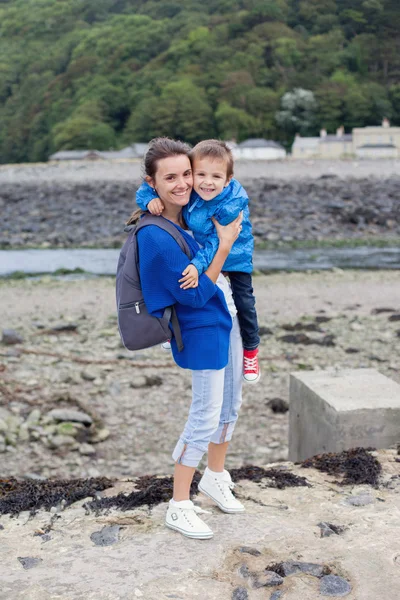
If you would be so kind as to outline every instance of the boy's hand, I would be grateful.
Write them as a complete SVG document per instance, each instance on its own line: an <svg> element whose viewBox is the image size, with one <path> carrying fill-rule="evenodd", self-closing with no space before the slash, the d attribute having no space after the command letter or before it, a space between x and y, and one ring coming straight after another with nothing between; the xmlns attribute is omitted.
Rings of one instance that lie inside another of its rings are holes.
<svg viewBox="0 0 400 600"><path fill-rule="evenodd" d="M183 278L178 281L181 283L181 288L184 289L193 288L198 286L198 280L199 276L197 268L193 264L189 264L187 268L182 272Z"/></svg>
<svg viewBox="0 0 400 600"><path fill-rule="evenodd" d="M164 206L159 198L153 198L149 203L147 207L147 208L152 215L160 216L163 210L164 210Z"/></svg>

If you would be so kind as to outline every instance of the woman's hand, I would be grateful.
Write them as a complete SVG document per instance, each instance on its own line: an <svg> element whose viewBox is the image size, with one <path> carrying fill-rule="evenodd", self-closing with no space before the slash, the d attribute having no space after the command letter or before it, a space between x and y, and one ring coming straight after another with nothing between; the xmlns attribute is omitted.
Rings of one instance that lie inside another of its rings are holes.
<svg viewBox="0 0 400 600"><path fill-rule="evenodd" d="M243 211L241 211L236 219L227 225L223 226L212 216L212 220L215 226L219 240L221 246L225 246L231 248L234 243L238 237L242 229Z"/></svg>

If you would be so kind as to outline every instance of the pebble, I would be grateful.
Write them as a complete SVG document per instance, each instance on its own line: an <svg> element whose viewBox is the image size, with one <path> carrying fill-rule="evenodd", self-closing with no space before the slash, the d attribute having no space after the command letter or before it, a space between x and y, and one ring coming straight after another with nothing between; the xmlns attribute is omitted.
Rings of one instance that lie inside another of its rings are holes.
<svg viewBox="0 0 400 600"><path fill-rule="evenodd" d="M270 600L279 600L282 596L282 592L278 590L272 593L270 597Z"/></svg>
<svg viewBox="0 0 400 600"><path fill-rule="evenodd" d="M119 535L120 525L114 525L112 526L105 526L101 531L95 532L91 534L90 538L94 543L95 545L100 546L107 546L115 544L119 541Z"/></svg>
<svg viewBox="0 0 400 600"><path fill-rule="evenodd" d="M233 592L232 596L232 600L248 600L248 593L246 589L242 587L237 587Z"/></svg>
<svg viewBox="0 0 400 600"><path fill-rule="evenodd" d="M16 331L12 329L4 329L2 332L2 340L1 340L4 345L12 345L22 343L24 340L22 336Z"/></svg>
<svg viewBox="0 0 400 600"><path fill-rule="evenodd" d="M21 564L25 570L31 569L32 568L38 565L42 562L43 562L43 559L39 558L31 557L18 557L18 559Z"/></svg>
<svg viewBox="0 0 400 600"><path fill-rule="evenodd" d="M338 597L343 597L347 595L351 592L351 587L349 583L344 579L338 576L332 575L323 576L320 583L320 592L323 596Z"/></svg>

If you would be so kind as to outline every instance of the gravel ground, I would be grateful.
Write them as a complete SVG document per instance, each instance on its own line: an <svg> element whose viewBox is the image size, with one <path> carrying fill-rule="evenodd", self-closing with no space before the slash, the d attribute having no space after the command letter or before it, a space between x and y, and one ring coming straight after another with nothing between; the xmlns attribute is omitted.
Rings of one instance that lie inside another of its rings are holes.
<svg viewBox="0 0 400 600"><path fill-rule="evenodd" d="M190 401L190 373L176 367L169 354L157 348L137 353L129 353L121 347L115 319L113 278L77 280L58 280L47 277L38 280L0 281L0 302L1 328L14 328L24 337L24 342L13 346L0 345L0 439L1 420L13 416L15 431L0 454L0 476L34 474L38 476L79 477L102 475L119 477L153 473L169 473L172 469L171 452L184 423ZM400 272L331 271L326 272L279 274L255 277L255 285L260 323L272 331L262 336L261 352L262 380L258 386L245 386L243 407L229 455L228 467L238 467L248 463L261 464L287 459L288 413L275 414L267 402L277 397L288 402L288 375L291 371L332 367L373 367L399 382L400 324L395 315L400 313ZM44 416L53 408L79 409L91 414L99 431L108 439L79 439L71 445L54 434L61 433ZM282 336L304 334L321 343L332 341L336 345L295 344L280 340ZM27 424L27 417L35 407L41 410L41 425L31 430ZM77 325L75 331L53 333L50 328L60 324ZM283 326L298 323L321 331L300 330L290 331ZM391 311L372 314L376 308L387 308ZM325 316L326 322L318 323Z"/></svg>

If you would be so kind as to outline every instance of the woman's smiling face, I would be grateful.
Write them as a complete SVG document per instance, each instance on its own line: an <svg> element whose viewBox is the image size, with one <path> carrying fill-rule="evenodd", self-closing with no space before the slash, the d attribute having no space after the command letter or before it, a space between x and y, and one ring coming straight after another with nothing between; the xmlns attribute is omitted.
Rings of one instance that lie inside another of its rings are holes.
<svg viewBox="0 0 400 600"><path fill-rule="evenodd" d="M154 179L146 177L147 182L156 190L158 196L165 206L170 205L184 207L189 201L190 195L193 185L193 180L191 164L188 156L181 154L162 159L157 162L157 170Z"/></svg>

